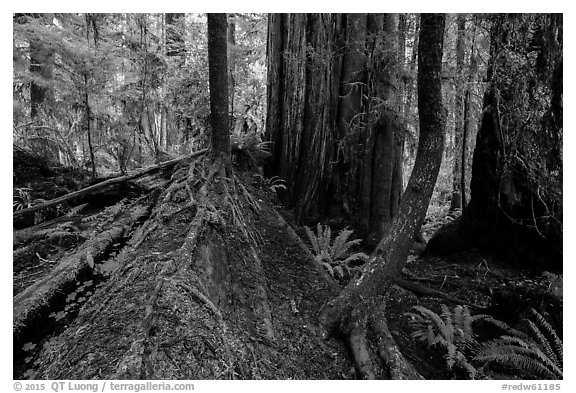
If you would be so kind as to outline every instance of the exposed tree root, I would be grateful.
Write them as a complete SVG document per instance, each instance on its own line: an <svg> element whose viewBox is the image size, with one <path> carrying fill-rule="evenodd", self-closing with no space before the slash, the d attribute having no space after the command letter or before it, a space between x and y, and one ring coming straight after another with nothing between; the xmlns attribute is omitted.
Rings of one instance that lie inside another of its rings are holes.
<svg viewBox="0 0 576 393"><path fill-rule="evenodd" d="M376 345L379 356L382 360L386 364L390 379L397 380L406 380L423 379L410 362L406 360L395 341L388 327L383 307L380 311L375 314L371 325L376 337Z"/></svg>
<svg viewBox="0 0 576 393"><path fill-rule="evenodd" d="M212 302L212 301L199 291L195 288L186 284L180 282L179 285L197 298L200 301L209 309L210 309L218 321L218 322L222 324L224 331L225 329L223 324L223 320L222 316L220 312Z"/></svg>
<svg viewBox="0 0 576 393"><path fill-rule="evenodd" d="M409 361L403 355L395 341L388 327L382 302L375 312L367 313L368 309L361 306L351 312L350 316L341 320L339 331L346 337L353 356L358 379L387 379L410 380L423 378Z"/></svg>
<svg viewBox="0 0 576 393"><path fill-rule="evenodd" d="M349 343L354 359L359 378L372 380L376 378L373 365L371 360L370 353L366 339L366 319L355 323L349 335Z"/></svg>

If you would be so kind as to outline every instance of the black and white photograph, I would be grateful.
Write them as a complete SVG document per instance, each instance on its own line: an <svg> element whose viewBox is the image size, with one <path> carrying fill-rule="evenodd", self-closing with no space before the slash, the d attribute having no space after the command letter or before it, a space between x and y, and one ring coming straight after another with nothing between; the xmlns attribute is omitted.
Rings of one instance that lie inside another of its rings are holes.
<svg viewBox="0 0 576 393"><path fill-rule="evenodd" d="M492 382L490 390L563 390L563 43L563 13L385 13L336 13L194 13L194 4L181 5L182 12L12 13L12 187L12 375L14 390L99 391L91 381L107 381L106 390L204 390L200 381L457 380Z"/></svg>

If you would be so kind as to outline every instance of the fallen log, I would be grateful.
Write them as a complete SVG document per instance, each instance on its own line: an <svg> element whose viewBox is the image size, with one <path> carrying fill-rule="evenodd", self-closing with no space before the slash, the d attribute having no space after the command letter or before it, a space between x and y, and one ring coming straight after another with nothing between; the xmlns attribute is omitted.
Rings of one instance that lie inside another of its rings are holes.
<svg viewBox="0 0 576 393"><path fill-rule="evenodd" d="M208 149L204 149L183 157L180 157L130 174L110 179L90 186L85 188L42 203L28 208L16 211L13 214L13 220L20 218L28 214L36 212L82 196L87 195L95 191L103 189L110 186L126 182L175 165L179 163L201 155L205 153Z"/></svg>
<svg viewBox="0 0 576 393"><path fill-rule="evenodd" d="M66 296L66 290L74 286L79 277L91 274L94 263L102 261L112 246L126 235L137 222L145 218L149 213L149 208L143 204L131 208L124 217L116 222L109 228L83 244L76 252L60 261L49 275L33 284L13 298L13 335L15 344L21 342L29 331L34 331L41 328L40 326L53 305L58 303L60 299Z"/></svg>

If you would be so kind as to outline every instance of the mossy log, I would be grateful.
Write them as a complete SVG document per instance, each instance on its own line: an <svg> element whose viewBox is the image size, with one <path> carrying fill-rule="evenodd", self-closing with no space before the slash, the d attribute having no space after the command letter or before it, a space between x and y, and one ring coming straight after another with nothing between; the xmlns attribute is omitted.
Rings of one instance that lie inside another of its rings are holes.
<svg viewBox="0 0 576 393"><path fill-rule="evenodd" d="M120 219L114 222L111 226L83 244L72 254L62 259L49 275L36 282L13 298L13 334L15 346L31 331L36 331L43 323L43 319L51 312L51 307L65 296L66 290L74 286L77 280L82 276L86 277L91 275L95 263L99 262L107 255L110 248L130 232L135 223L142 220L149 214L148 207L144 205L136 205Z"/></svg>

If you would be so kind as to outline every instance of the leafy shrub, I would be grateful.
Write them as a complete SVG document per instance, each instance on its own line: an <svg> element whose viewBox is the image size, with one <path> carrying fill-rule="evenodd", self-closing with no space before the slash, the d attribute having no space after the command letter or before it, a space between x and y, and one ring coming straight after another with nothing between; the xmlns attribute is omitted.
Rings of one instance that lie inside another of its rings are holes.
<svg viewBox="0 0 576 393"><path fill-rule="evenodd" d="M367 261L369 256L362 252L352 253L350 251L352 247L360 243L361 239L348 240L354 231L345 228L337 235L333 242L331 238L331 228L327 225L323 226L318 222L316 235L309 227L305 227L306 232L312 246L316 261L320 263L325 267L332 277L338 276L343 279L346 274L351 275L351 270L350 263L354 261Z"/></svg>

